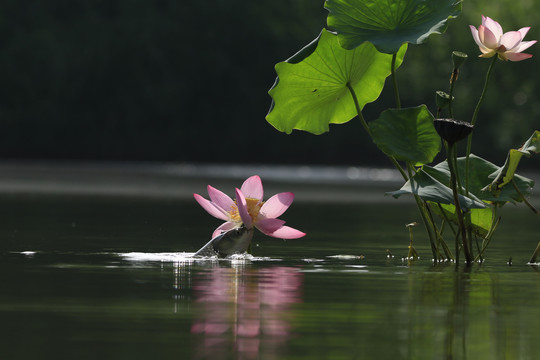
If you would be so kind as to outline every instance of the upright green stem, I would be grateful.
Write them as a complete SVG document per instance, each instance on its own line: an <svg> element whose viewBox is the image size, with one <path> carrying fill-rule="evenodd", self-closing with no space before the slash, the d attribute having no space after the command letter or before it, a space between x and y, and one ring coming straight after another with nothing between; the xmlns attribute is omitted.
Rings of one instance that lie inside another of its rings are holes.
<svg viewBox="0 0 540 360"><path fill-rule="evenodd" d="M363 116L356 94L353 88L349 82L348 81L346 85L351 94L354 102L357 113L363 127L369 136L372 137L372 135L369 127L364 117ZM409 180L404 170L393 156L389 156L389 158L397 169L398 169L405 180Z"/></svg>
<svg viewBox="0 0 540 360"><path fill-rule="evenodd" d="M396 167L401 174L405 181L407 181L409 178L402 167L401 166L396 159L392 156L388 156L391 161L395 167Z"/></svg>
<svg viewBox="0 0 540 360"><path fill-rule="evenodd" d="M396 108L400 109L401 108L401 104L400 99L398 87L397 80L395 73L395 67L396 63L397 53L394 53L392 58L391 69L391 75L393 84L395 100L396 104Z"/></svg>
<svg viewBox="0 0 540 360"><path fill-rule="evenodd" d="M363 116L360 107L356 94L350 82L347 82L346 86L351 94L354 102L357 113L362 125L369 136L371 137L371 132L368 125Z"/></svg>
<svg viewBox="0 0 540 360"><path fill-rule="evenodd" d="M519 188L513 179L512 180L512 184L517 193L520 195L523 201L530 210L537 215L540 216L540 211L537 210L526 198L520 190Z"/></svg>
<svg viewBox="0 0 540 360"><path fill-rule="evenodd" d="M435 224L430 220L429 214L427 210L427 206L425 202L417 195L413 194L416 202L430 241L430 244L432 251L434 261L439 261L439 253L435 242L436 236L438 232L435 228ZM409 179L413 178L412 167L410 164L407 164L407 168L409 175Z"/></svg>
<svg viewBox="0 0 540 360"><path fill-rule="evenodd" d="M410 237L410 241L408 255L408 262L410 265L411 260L417 260L418 258L418 254L416 250L413 245L413 231L412 227L415 226L415 223L407 225L407 226L409 230Z"/></svg>
<svg viewBox="0 0 540 360"><path fill-rule="evenodd" d="M442 228L439 229L435 224L432 213L427 203L424 200L424 206L429 219L430 223L432 227L436 232L435 236L437 240L436 254L440 254L439 247L441 245L446 256L446 260L455 260L451 252L446 243L442 237ZM446 218L443 210L440 204L438 204L442 214ZM444 221L442 225L444 227Z"/></svg>
<svg viewBox="0 0 540 360"><path fill-rule="evenodd" d="M534 213L539 216L540 216L540 211L535 208L525 197L518 187L514 180L512 178L512 184L514 188L518 193L521 197L524 202L529 208ZM540 254L540 242L539 242L534 252L529 261L530 264L536 263L538 255Z"/></svg>
<svg viewBox="0 0 540 360"><path fill-rule="evenodd" d="M457 175L457 170L455 166L456 152L455 145L456 144L452 143L448 145L449 150L447 159L450 172L451 182L451 187L452 187L454 203L456 211L456 215L459 225L464 253L467 263L472 263L474 259L471 254L471 250L468 237L467 238L468 233L465 224L462 210L460 205L456 179ZM456 244L456 250L458 247Z"/></svg>
<svg viewBox="0 0 540 360"><path fill-rule="evenodd" d="M474 111L473 116L471 120L471 124L474 126L476 122L477 116L481 105L485 96L489 82L491 73L494 65L497 59L497 56L494 56L492 62L491 62L487 72L485 81L483 89L481 95Z"/></svg>
<svg viewBox="0 0 540 360"><path fill-rule="evenodd" d="M470 123L474 126L476 123L477 118L480 107L484 99L487 89L492 70L497 59L497 56L493 56L493 59L488 69L483 89L480 97L476 106ZM471 151L472 141L473 132L468 136L467 143L465 165L465 183L466 195L470 194L469 193L469 159Z"/></svg>
<svg viewBox="0 0 540 360"><path fill-rule="evenodd" d="M482 246L480 250L478 255L476 256L475 260L482 260L483 254L484 252L487 248L496 229L499 223L501 218L497 216L497 211L499 207L500 206L495 203L492 212L492 220L490 228L487 233L482 242Z"/></svg>
<svg viewBox="0 0 540 360"><path fill-rule="evenodd" d="M422 205L422 200L415 194L414 197L425 225L430 241L433 254L435 260L437 260L437 251L435 245L435 235L436 231L432 231L434 227L434 224L430 222L428 217L426 214L426 209ZM354 89L348 82L346 85L350 92L354 101L358 116L364 128L370 137L372 137L372 135L368 125L363 116ZM410 167L408 168L410 176L408 176L404 169L393 156L388 156L388 157L401 174L405 181L409 180L409 178L412 175Z"/></svg>
<svg viewBox="0 0 540 360"><path fill-rule="evenodd" d="M453 96L454 86L457 79L457 73L458 69L454 69L452 74L450 82L449 99L448 107L449 109L449 114L450 118L453 118Z"/></svg>
<svg viewBox="0 0 540 360"><path fill-rule="evenodd" d="M540 242L539 242L529 261L530 264L532 264L536 263L538 255L540 254Z"/></svg>

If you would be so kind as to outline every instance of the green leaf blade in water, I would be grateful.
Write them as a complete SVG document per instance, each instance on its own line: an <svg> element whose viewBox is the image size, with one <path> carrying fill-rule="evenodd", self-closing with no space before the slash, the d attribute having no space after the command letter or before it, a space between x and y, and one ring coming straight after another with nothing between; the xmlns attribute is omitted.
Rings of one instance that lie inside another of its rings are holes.
<svg viewBox="0 0 540 360"><path fill-rule="evenodd" d="M385 80L390 74L392 56L378 52L373 45L367 43L353 50L345 50L339 45L336 35L324 30L317 39L287 61L279 63L275 66L278 77L274 85L269 91L273 101L269 112L266 117L267 121L280 131L290 133L294 130L304 130L317 135L329 131L329 124L341 124L349 121L358 114L352 97L347 87L348 83L354 89L361 109L368 103L375 101L379 96L383 88ZM396 66L400 65L406 50L406 45L398 53Z"/></svg>
<svg viewBox="0 0 540 360"><path fill-rule="evenodd" d="M390 54L396 53L403 43L421 44L432 34L440 34L446 30L448 20L456 17L460 14L462 6L461 1L457 0L326 0L325 7L329 12L327 23L330 28L337 32L340 44L347 49L353 49L367 41L373 43L379 51Z"/></svg>
<svg viewBox="0 0 540 360"><path fill-rule="evenodd" d="M482 190L491 192L495 196L499 196L501 189L514 180L515 172L523 155L529 157L533 154L540 152L540 131L536 130L530 138L518 149L510 149L504 165L494 173L495 179Z"/></svg>
<svg viewBox="0 0 540 360"><path fill-rule="evenodd" d="M394 157L399 160L403 160L418 166L432 162L435 157L439 152L441 147L441 140L433 125L434 118L425 105L412 108L396 109L391 109L384 111L378 119L369 123L369 127L374 141L381 150L388 155Z"/></svg>

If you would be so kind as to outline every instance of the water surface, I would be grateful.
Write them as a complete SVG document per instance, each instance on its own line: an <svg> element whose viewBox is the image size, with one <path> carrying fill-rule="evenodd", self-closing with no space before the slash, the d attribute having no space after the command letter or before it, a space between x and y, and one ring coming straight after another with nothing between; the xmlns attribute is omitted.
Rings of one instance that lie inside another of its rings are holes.
<svg viewBox="0 0 540 360"><path fill-rule="evenodd" d="M540 221L525 210L503 212L503 222L483 264L470 267L443 264L432 266L428 244L420 228L415 229L415 241L422 258L411 265L403 260L409 240L405 224L418 220L414 207L406 201L380 204L307 202L298 199L284 216L290 225L309 233L304 239L281 241L255 233L253 255L223 259L194 260L188 255L207 242L212 231L221 222L209 216L191 200L115 197L16 195L0 196L1 229L0 266L0 317L2 324L1 359L167 359L466 359L536 359L540 337L540 271L526 263L539 239ZM394 257L386 257L388 248Z"/></svg>

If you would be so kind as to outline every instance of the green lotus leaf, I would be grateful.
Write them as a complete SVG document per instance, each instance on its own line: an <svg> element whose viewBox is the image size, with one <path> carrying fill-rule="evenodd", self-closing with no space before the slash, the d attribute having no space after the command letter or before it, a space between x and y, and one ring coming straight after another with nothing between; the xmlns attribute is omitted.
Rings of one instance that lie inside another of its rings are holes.
<svg viewBox="0 0 540 360"><path fill-rule="evenodd" d="M455 18L460 14L462 5L460 0L326 0L325 7L329 12L327 23L331 30L337 32L340 43L345 49L353 49L367 41L373 43L379 51L391 54L396 53L404 43L421 44L432 34L440 34L446 30L448 19Z"/></svg>
<svg viewBox="0 0 540 360"><path fill-rule="evenodd" d="M521 202L523 197L512 187L504 187L496 194L484 190L485 184L495 177L499 167L488 161L472 154L471 153L469 161L469 192L484 201L496 202L502 204L509 202ZM446 184L450 184L450 175L447 162L445 161L438 164L433 168L436 172L425 169L429 174L435 177L440 181ZM521 193L525 195L530 195L532 187L534 186L534 181L528 178L515 174L513 179ZM462 185L465 184L464 176L465 172L465 158L463 157L457 160L458 175Z"/></svg>
<svg viewBox="0 0 540 360"><path fill-rule="evenodd" d="M434 127L433 122L434 118L425 105L416 107L400 109L391 109L384 111L378 119L369 123L369 127L374 141L381 150L388 155L394 157L399 160L403 160L418 166L432 162L436 155L440 152L441 140Z"/></svg>
<svg viewBox="0 0 540 360"><path fill-rule="evenodd" d="M413 194L417 195L424 200L442 204L454 204L453 192L450 188L426 172L423 167L404 184L401 189L387 194L396 198L406 194ZM457 195L462 209L466 210L474 208L485 208L486 206L482 201L472 195L468 197L463 195Z"/></svg>
<svg viewBox="0 0 540 360"><path fill-rule="evenodd" d="M421 171L413 176L413 180L422 187L415 190L414 193L418 195L424 200L428 201L432 204L431 208L433 212L447 219L455 224L458 224L452 191L448 185L450 180L448 171L427 166L423 166ZM471 224L476 233L481 236L485 236L491 227L493 218L492 214L493 208L487 206L484 202L470 193L469 197L458 195L461 207L469 211ZM406 184L401 189L390 194L396 197L402 194L408 194L412 193L410 184Z"/></svg>
<svg viewBox="0 0 540 360"><path fill-rule="evenodd" d="M348 84L354 89L361 110L368 103L375 101L379 96L383 88L386 77L390 75L392 56L378 52L372 44L366 43L353 50L343 49L339 44L336 35L324 29L319 37L287 61L278 63L275 67L278 76L274 85L269 91L273 101L269 112L266 117L267 121L280 131L290 133L295 129L320 134L329 131L329 124L339 124L347 122L357 115L355 104L348 88ZM398 53L396 67L400 65L406 50L406 44Z"/></svg>

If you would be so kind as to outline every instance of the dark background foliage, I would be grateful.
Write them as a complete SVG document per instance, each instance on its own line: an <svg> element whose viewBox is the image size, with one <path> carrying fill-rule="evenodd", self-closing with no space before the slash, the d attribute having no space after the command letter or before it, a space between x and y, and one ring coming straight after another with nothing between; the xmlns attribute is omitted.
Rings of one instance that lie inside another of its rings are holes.
<svg viewBox="0 0 540 360"><path fill-rule="evenodd" d="M317 136L298 131L289 136L278 132L264 120L271 100L267 92L275 80L274 64L288 58L318 35L324 25L327 13L322 0L258 1L220 0L194 2L167 0L4 0L0 5L0 159L29 159L149 160L156 161L197 162L389 165L365 134L357 119L343 125L332 126L329 133ZM539 39L538 16L532 0L520 1L519 8L509 1L491 2L483 1L465 2L462 17L451 21L447 33L430 37L425 45L410 47L398 75L403 105L412 107L425 102L434 113L434 90L447 90L451 67L450 54L453 49L469 53L456 88L456 115L462 120L469 120L480 92L489 61L477 58L478 50L470 34L469 24L479 25L481 13L497 19L506 31L529 25L533 26L526 40ZM539 128L538 66L536 58L518 63L497 62L485 104L480 113L473 152L501 164L509 147L517 147ZM394 105L391 90L388 85L378 102L365 107L365 118L373 121L384 108ZM529 52L538 54L537 44Z"/></svg>

